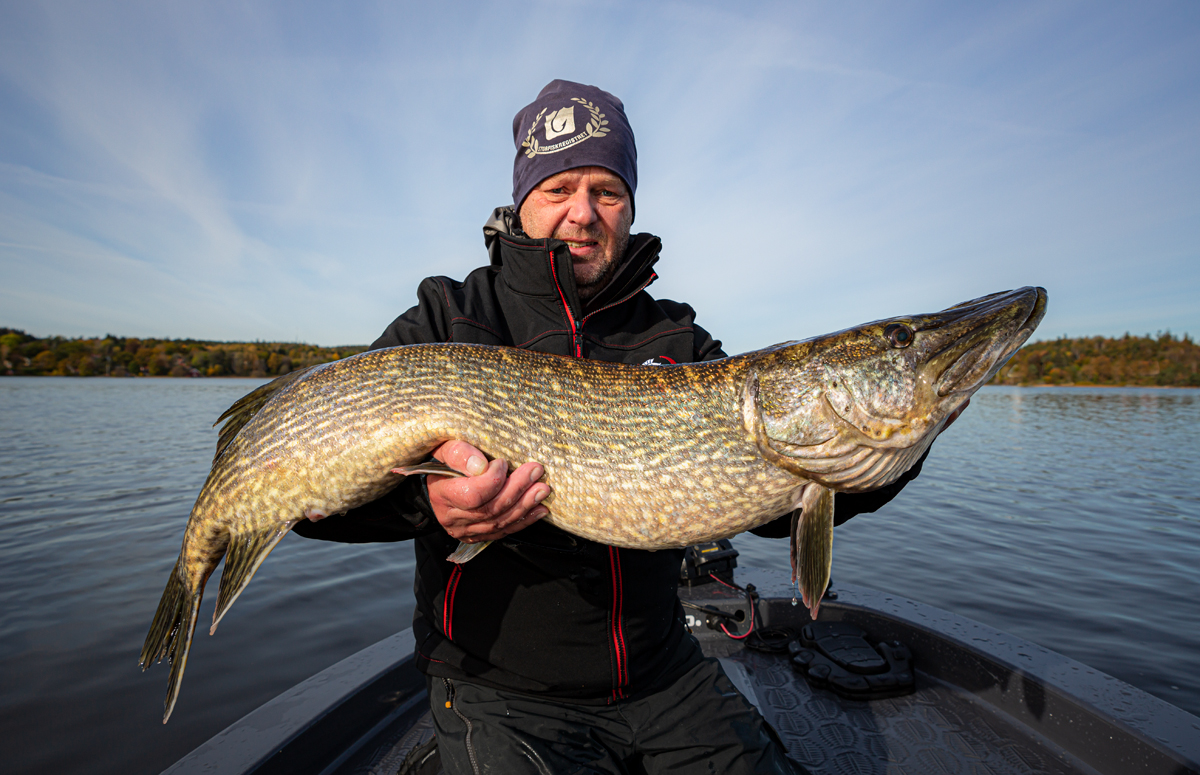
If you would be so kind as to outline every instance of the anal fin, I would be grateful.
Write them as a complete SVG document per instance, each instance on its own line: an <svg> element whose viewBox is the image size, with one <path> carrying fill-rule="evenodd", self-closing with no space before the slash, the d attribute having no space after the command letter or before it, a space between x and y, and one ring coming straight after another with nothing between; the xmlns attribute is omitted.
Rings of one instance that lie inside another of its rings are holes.
<svg viewBox="0 0 1200 775"><path fill-rule="evenodd" d="M230 540L220 581L219 592L210 633L214 633L221 619L240 595L268 555L299 520L273 525L264 530L249 532L231 532Z"/></svg>

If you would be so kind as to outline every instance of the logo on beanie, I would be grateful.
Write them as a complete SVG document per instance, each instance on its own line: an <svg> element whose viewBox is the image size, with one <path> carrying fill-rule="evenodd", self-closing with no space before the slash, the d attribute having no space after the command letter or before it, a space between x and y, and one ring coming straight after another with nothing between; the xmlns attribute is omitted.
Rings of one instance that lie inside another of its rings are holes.
<svg viewBox="0 0 1200 775"><path fill-rule="evenodd" d="M575 133L574 106L567 106L558 111L551 112L545 119L545 136L547 141L559 136Z"/></svg>
<svg viewBox="0 0 1200 775"><path fill-rule="evenodd" d="M526 156L532 158L540 154L550 154L564 150L592 137L601 137L609 133L608 122L597 106L585 99L576 97L571 99L588 110L590 117L583 130L560 142L543 146L534 134L545 117L544 132L547 144L552 139L575 132L574 105L569 105L554 111L544 108L535 117L530 127L525 140L521 145Z"/></svg>

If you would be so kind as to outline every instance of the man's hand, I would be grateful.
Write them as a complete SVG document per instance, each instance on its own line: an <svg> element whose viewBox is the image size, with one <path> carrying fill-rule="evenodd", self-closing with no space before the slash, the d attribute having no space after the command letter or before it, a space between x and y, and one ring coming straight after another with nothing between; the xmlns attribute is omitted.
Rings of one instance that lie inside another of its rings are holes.
<svg viewBox="0 0 1200 775"><path fill-rule="evenodd" d="M488 464L485 455L473 446L463 441L448 441L432 453L433 457L450 467L468 475L462 478L428 475L426 481L430 502L436 518L450 536L466 543L496 540L525 528L548 513L548 509L540 504L550 493L549 485L538 482L544 472L543 466L535 462L526 463L509 475L507 461L495 460Z"/></svg>

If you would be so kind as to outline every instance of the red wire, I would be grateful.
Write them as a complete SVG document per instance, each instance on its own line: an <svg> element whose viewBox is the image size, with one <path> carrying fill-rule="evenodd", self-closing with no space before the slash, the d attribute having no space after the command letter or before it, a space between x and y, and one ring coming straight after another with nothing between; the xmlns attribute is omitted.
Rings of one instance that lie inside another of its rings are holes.
<svg viewBox="0 0 1200 775"><path fill-rule="evenodd" d="M728 583L724 581L715 575L711 575L712 579L729 588L737 590L744 593L745 591L742 587Z"/></svg>
<svg viewBox="0 0 1200 775"><path fill-rule="evenodd" d="M723 632L729 637L735 639L744 639L754 631L755 615L752 601L747 594L748 601L751 605L750 610L750 627L746 632L740 635L734 635L728 631L723 623L719 625ZM744 593L746 591L737 585L733 585L724 581L715 575L710 576L719 583L729 588L738 590Z"/></svg>
<svg viewBox="0 0 1200 775"><path fill-rule="evenodd" d="M752 614L750 628L743 634L739 635L735 635L731 633L726 629L724 624L719 625L728 637L735 639L743 639L749 636L754 631L754 618Z"/></svg>

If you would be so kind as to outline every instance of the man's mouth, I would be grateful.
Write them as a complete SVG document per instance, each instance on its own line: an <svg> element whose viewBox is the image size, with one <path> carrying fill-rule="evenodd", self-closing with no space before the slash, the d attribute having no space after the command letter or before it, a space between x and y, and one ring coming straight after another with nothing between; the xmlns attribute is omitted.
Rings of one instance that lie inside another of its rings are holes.
<svg viewBox="0 0 1200 775"><path fill-rule="evenodd" d="M586 260L599 248L599 242L592 240L563 240L566 244L573 257L577 260Z"/></svg>

